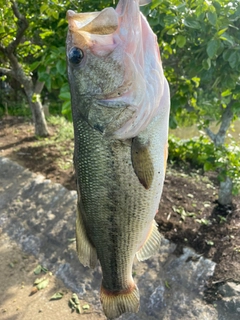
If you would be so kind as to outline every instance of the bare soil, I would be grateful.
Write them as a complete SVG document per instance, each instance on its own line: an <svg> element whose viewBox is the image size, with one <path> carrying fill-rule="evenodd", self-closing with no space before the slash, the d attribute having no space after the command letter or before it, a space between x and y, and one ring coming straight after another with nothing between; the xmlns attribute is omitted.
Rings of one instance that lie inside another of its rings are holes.
<svg viewBox="0 0 240 320"><path fill-rule="evenodd" d="M184 169L168 165L165 183L159 211L156 217L160 232L168 239L178 244L177 249L180 255L183 246L190 246L200 254L216 262L217 264L214 275L210 280L204 296L208 302L222 298L218 293L218 287L228 281L240 283L240 196L234 197L232 206L224 207L219 206L217 202L218 182L214 173L205 175L188 167ZM6 117L0 120L0 156L7 157L34 172L42 174L53 181L61 184L71 191L76 189L74 173L72 163L73 139L59 139L60 129L59 125L49 125L51 138L39 139L34 136L34 130L30 119L15 117ZM18 286L14 290L20 290L22 283L33 276L26 272L18 274ZM0 283L4 285L4 281L10 281L13 274L11 268L6 272L0 272ZM14 258L0 254L0 267L8 265ZM29 263L33 263L18 257L16 260L20 260L24 268L30 270ZM2 317L6 313L0 304L0 319L19 319L12 317ZM53 282L52 289L59 289L61 284ZM41 311L38 310L36 319L41 319ZM44 319L56 319L52 310L53 318L44 316ZM18 303L11 302L11 309ZM61 308L61 300L58 300L58 308ZM93 319L101 319L101 315L99 315ZM65 298L64 304L64 309L67 305ZM75 319L74 315L71 319Z"/></svg>

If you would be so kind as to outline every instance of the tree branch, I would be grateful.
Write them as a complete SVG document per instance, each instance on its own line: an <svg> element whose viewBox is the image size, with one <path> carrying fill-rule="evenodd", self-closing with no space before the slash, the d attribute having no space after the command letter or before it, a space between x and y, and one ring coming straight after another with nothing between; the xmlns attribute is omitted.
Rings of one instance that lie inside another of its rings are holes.
<svg viewBox="0 0 240 320"><path fill-rule="evenodd" d="M230 102L227 106L222 115L221 120L221 125L219 130L217 134L218 137L217 140L220 140L216 142L219 145L223 144L225 139L226 133L231 123L233 116L232 106L232 102Z"/></svg>
<svg viewBox="0 0 240 320"><path fill-rule="evenodd" d="M216 146L220 146L223 145L224 142L226 137L226 133L229 128L230 125L233 117L232 104L232 102L230 102L227 106L223 113L221 117L221 124L218 132L215 134L208 128L204 128L205 131L210 138L214 143Z"/></svg>
<svg viewBox="0 0 240 320"><path fill-rule="evenodd" d="M16 2L11 0L12 5L12 9L14 14L18 20L18 26L15 39L7 46L5 50L9 53L13 53L14 51L21 41L25 32L29 25L27 19L20 13Z"/></svg>
<svg viewBox="0 0 240 320"><path fill-rule="evenodd" d="M215 145L216 134L213 133L210 129L211 128L204 128L204 130L210 138L214 143Z"/></svg>
<svg viewBox="0 0 240 320"><path fill-rule="evenodd" d="M3 75L14 77L14 74L12 70L10 69L5 68L1 67L0 68L0 73L5 74Z"/></svg>
<svg viewBox="0 0 240 320"><path fill-rule="evenodd" d="M6 53L6 49L0 44L0 50L4 55Z"/></svg>
<svg viewBox="0 0 240 320"><path fill-rule="evenodd" d="M45 83L46 82L40 82L38 79L35 84L34 91L34 93L38 94L42 94L41 93L44 87ZM50 69L48 66L46 72L47 73L49 74L50 73Z"/></svg>

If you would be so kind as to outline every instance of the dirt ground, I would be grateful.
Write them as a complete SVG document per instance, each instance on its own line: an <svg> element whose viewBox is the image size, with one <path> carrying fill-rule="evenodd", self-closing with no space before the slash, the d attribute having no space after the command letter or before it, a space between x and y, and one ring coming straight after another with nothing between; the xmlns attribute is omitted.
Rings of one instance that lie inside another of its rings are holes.
<svg viewBox="0 0 240 320"><path fill-rule="evenodd" d="M204 256L211 259L217 263L214 275L209 281L205 296L208 303L221 297L218 293L218 287L227 281L240 282L240 196L234 197L232 207L220 207L217 202L218 184L214 174L202 175L194 170L177 168L169 165L167 171L164 189L158 214L156 218L161 233L167 238L178 244L177 249L180 255L183 246L191 247ZM7 157L34 172L42 174L53 181L61 184L70 190L76 189L74 174L72 165L73 139L66 136L60 136L65 123L49 124L51 138L39 139L34 137L34 130L30 121L25 118L13 117L6 117L0 120L0 156ZM32 272L36 263L34 257L23 258L21 252L13 245L13 249L1 247L0 260L0 281L2 289L12 281L13 285L8 297L4 298L4 304L0 306L0 319L9 320L22 319L29 320L26 318L17 316L21 307L18 302L14 300L15 293L22 293L26 291L30 292L33 282L36 277ZM35 314L30 319L56 319L58 310L62 307L66 312L70 312L71 316L69 319L77 319L77 314L71 312L67 305L71 296L71 292L66 292L63 299L50 302L45 298L60 290L63 284L50 278L48 287L34 295L30 296L33 304L35 300L40 299L36 305ZM95 315L91 318L92 313L86 310L88 319L103 319L101 315ZM43 310L54 317L44 315ZM48 306L40 308L41 303Z"/></svg>
<svg viewBox="0 0 240 320"><path fill-rule="evenodd" d="M72 292L66 288L62 282L51 274L51 271L43 272L35 276L34 271L37 268L38 262L36 258L30 255L23 254L17 244L9 239L6 235L0 232L0 315L0 320L50 320L63 319L78 320L80 315L82 320L89 320L106 319L100 312L94 310L86 301L80 300L81 315L69 307L69 301L72 297ZM34 283L38 279L44 279L48 281L47 286L39 291L35 289ZM64 296L59 300L49 300L55 293L60 293Z"/></svg>

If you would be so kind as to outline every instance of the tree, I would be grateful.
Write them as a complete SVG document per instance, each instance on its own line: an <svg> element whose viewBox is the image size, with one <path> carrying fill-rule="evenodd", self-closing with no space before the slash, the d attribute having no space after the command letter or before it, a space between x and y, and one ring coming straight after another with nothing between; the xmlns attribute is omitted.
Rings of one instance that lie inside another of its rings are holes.
<svg viewBox="0 0 240 320"><path fill-rule="evenodd" d="M216 0L212 1L199 0L195 1L161 0L153 0L151 7L144 8L151 24L158 36L166 75L170 83L172 92L171 103L171 126L175 127L179 124L187 124L198 123L199 128L204 129L214 143L216 147L224 147L226 133L230 125L240 114L240 40L239 36L240 20L240 5L239 1ZM220 204L231 204L232 178L227 171L223 170L220 175L222 179L220 185L219 200ZM213 122L221 123L217 133L213 133L209 126Z"/></svg>
<svg viewBox="0 0 240 320"><path fill-rule="evenodd" d="M0 27L0 74L15 78L21 85L25 91L28 103L31 109L35 126L35 134L41 136L46 136L48 133L41 102L43 98L46 102L50 100L61 105L63 99L62 112L66 117L71 118L69 89L66 72L65 43L67 31L66 10L71 9L78 11L89 11L100 10L107 6L112 5L114 1L102 0L95 2L91 0L87 0L81 3L77 0L67 0L63 1L55 0L32 1L18 0L0 0L0 12L1 19L3 22Z"/></svg>
<svg viewBox="0 0 240 320"><path fill-rule="evenodd" d="M4 16L4 22L1 29L1 42L0 46L1 56L1 65L5 64L7 67L0 67L0 72L4 75L12 77L18 81L22 86L26 95L28 103L31 109L35 126L35 134L43 137L49 135L41 102L40 95L44 85L44 83L38 81L34 82L30 74L26 70L24 66L19 59L18 51L21 43L23 42L25 33L29 27L29 23L25 16L19 11L17 3L11 0L10 2L1 1L1 7L5 9L1 12ZM7 23L12 20L14 22Z"/></svg>

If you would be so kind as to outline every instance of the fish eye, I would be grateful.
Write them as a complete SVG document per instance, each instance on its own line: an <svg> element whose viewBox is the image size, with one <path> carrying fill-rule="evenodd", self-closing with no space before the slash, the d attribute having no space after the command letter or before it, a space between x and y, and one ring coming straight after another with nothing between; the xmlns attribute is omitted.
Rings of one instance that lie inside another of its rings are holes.
<svg viewBox="0 0 240 320"><path fill-rule="evenodd" d="M72 48L71 48L68 54L68 58L71 63L76 65L80 63L82 60L84 56L83 52L80 48L74 47Z"/></svg>

